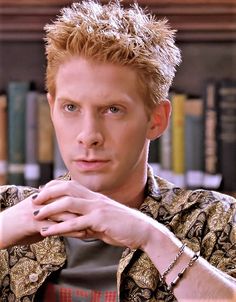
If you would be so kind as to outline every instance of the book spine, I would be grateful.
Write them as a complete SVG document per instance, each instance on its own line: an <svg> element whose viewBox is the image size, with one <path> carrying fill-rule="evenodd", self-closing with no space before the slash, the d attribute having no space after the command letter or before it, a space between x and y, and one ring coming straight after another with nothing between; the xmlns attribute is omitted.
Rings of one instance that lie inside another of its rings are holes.
<svg viewBox="0 0 236 302"><path fill-rule="evenodd" d="M24 174L25 152L25 114L26 100L26 96L29 86L29 82L10 82L8 86L8 100L9 104L8 108L9 134L8 136L9 146L8 150L9 154L9 166L8 173L9 171L8 180L9 184L24 185Z"/></svg>
<svg viewBox="0 0 236 302"><path fill-rule="evenodd" d="M218 90L218 86L216 82L209 80L206 85L205 89L204 106L204 130L205 128L204 137L204 182L203 184L206 189L218 189L220 186L222 178L220 171L219 146L219 141L218 137L219 129L219 117Z"/></svg>
<svg viewBox="0 0 236 302"><path fill-rule="evenodd" d="M172 144L171 139L172 135L171 130L171 123L170 123L165 131L160 138L160 176L166 179L171 182L173 181L172 164Z"/></svg>
<svg viewBox="0 0 236 302"><path fill-rule="evenodd" d="M172 115L171 117L168 126L160 138L160 177L161 177L171 182L173 181L172 162L172 121L171 123ZM172 97L174 93L175 92L171 91L170 90L168 98L170 101Z"/></svg>
<svg viewBox="0 0 236 302"><path fill-rule="evenodd" d="M38 147L37 132L38 130L37 125L38 127L37 117L38 119L37 106L38 105L37 100L38 93L33 86L27 94L26 99L26 124L25 131L26 135L25 148L25 169L24 173L25 177L25 184L33 187L37 187L39 183L39 174L40 174L38 162L38 153L37 155Z"/></svg>
<svg viewBox="0 0 236 302"><path fill-rule="evenodd" d="M186 95L181 93L174 93L171 100L172 102L172 161L173 181L175 184L181 187L185 186L185 129L185 107Z"/></svg>
<svg viewBox="0 0 236 302"><path fill-rule="evenodd" d="M40 169L40 174L39 185L43 185L53 179L53 170L54 148L54 132L51 120L49 106L47 100L46 94L39 94L37 99L38 107L38 161Z"/></svg>
<svg viewBox="0 0 236 302"><path fill-rule="evenodd" d="M159 139L156 139L150 142L149 151L149 156L148 160L152 168L155 175L159 175L160 171L160 150L159 152L160 147L160 143Z"/></svg>
<svg viewBox="0 0 236 302"><path fill-rule="evenodd" d="M203 187L203 180L204 172L203 174L204 164L204 152L203 119L203 100L200 98L188 98L185 104L185 157L186 179L186 186L191 189Z"/></svg>
<svg viewBox="0 0 236 302"><path fill-rule="evenodd" d="M1 94L0 97L0 185L3 185L7 183L7 151L8 147L7 130L7 98L5 94Z"/></svg>
<svg viewBox="0 0 236 302"><path fill-rule="evenodd" d="M223 181L222 182L222 187L223 191L228 192L236 192L236 169L235 171L236 163L236 82L230 81L223 81L219 88L219 97L220 129L220 143L221 169Z"/></svg>

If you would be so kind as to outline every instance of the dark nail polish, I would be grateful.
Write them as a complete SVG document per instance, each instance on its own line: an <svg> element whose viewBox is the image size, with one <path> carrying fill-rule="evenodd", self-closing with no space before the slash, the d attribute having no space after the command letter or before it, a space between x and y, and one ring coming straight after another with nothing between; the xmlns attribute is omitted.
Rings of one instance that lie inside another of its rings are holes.
<svg viewBox="0 0 236 302"><path fill-rule="evenodd" d="M39 211L40 210L35 210L33 213L34 216L38 215Z"/></svg>
<svg viewBox="0 0 236 302"><path fill-rule="evenodd" d="M32 197L33 200L37 198L38 194L34 194Z"/></svg>
<svg viewBox="0 0 236 302"><path fill-rule="evenodd" d="M48 230L48 227L42 227L42 229L41 229L43 232Z"/></svg>

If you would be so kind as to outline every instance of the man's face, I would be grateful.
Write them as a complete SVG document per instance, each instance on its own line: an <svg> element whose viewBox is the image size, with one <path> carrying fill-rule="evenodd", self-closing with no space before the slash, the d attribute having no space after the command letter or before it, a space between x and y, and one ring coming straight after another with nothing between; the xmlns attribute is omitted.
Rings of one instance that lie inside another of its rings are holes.
<svg viewBox="0 0 236 302"><path fill-rule="evenodd" d="M150 121L145 110L144 102L141 96L136 74L131 68L108 64L99 64L80 58L72 58L61 65L56 76L56 92L55 99L49 99L52 118L62 156L72 178L91 190L107 194L123 189L140 182L145 175L148 144L148 133L150 126Z"/></svg>

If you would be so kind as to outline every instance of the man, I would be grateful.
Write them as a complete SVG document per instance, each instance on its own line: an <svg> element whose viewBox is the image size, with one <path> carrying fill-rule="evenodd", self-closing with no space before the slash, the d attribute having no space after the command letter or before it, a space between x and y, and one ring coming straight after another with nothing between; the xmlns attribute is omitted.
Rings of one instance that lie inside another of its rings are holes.
<svg viewBox="0 0 236 302"><path fill-rule="evenodd" d="M191 191L178 188L164 180L153 176L151 169L147 164L149 142L161 136L168 124L171 107L166 97L175 72L175 68L180 62L180 53L174 42L174 33L164 21L156 21L135 5L125 11L118 2L103 6L92 1L83 1L63 10L61 15L53 24L46 26L47 82L49 104L53 123L63 159L68 169L68 174L60 179L52 181L39 190L25 187L5 186L1 188L1 201L3 210L0 215L1 235L0 245L1 249L0 265L1 301L192 301L235 301L236 254L235 249L235 199L218 193L201 190Z"/></svg>

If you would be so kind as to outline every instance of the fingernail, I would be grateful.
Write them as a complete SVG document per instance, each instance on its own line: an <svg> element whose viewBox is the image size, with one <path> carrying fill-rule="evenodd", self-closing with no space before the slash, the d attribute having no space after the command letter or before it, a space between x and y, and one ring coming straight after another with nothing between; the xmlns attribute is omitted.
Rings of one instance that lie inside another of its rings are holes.
<svg viewBox="0 0 236 302"><path fill-rule="evenodd" d="M34 194L32 197L33 200L37 198L38 194Z"/></svg>
<svg viewBox="0 0 236 302"><path fill-rule="evenodd" d="M33 213L34 216L38 215L38 214L40 210L35 210Z"/></svg>
<svg viewBox="0 0 236 302"><path fill-rule="evenodd" d="M39 188L39 190L41 190L46 186L44 185L40 185Z"/></svg>
<svg viewBox="0 0 236 302"><path fill-rule="evenodd" d="M42 231L44 232L48 230L49 227L42 227L41 230Z"/></svg>

